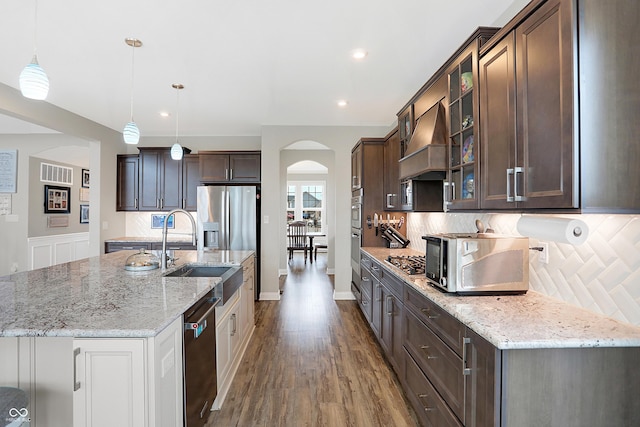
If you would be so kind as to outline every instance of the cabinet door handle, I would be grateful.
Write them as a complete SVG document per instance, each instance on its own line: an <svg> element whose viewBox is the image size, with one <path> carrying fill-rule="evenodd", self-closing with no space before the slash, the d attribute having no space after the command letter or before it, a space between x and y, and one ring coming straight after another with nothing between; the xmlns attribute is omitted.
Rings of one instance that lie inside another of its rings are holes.
<svg viewBox="0 0 640 427"><path fill-rule="evenodd" d="M160 199L157 198L156 201L156 209L160 209Z"/></svg>
<svg viewBox="0 0 640 427"><path fill-rule="evenodd" d="M387 313L388 316L392 316L393 314L393 297L390 295L386 297Z"/></svg>
<svg viewBox="0 0 640 427"><path fill-rule="evenodd" d="M74 391L80 390L81 384L77 379L77 356L81 354L81 349L79 348L75 348L73 352L73 373Z"/></svg>
<svg viewBox="0 0 640 427"><path fill-rule="evenodd" d="M164 200L162 197L160 200L160 208L163 209L164 209Z"/></svg>
<svg viewBox="0 0 640 427"><path fill-rule="evenodd" d="M138 198L135 198L134 201L134 206L137 211L138 208Z"/></svg>
<svg viewBox="0 0 640 427"><path fill-rule="evenodd" d="M521 195L518 194L518 174L524 174L524 168L522 167L517 167L515 168L514 169L514 200L517 202L521 201L525 201L525 197Z"/></svg>
<svg viewBox="0 0 640 427"><path fill-rule="evenodd" d="M393 198L398 196L396 194L388 193L386 196L386 202L387 208L395 208L395 206L391 201L392 197Z"/></svg>
<svg viewBox="0 0 640 427"><path fill-rule="evenodd" d="M463 337L463 353L462 357L463 371L463 375L467 376L471 374L471 368L467 368L467 360L468 354L467 345L471 343L471 339L467 337Z"/></svg>
<svg viewBox="0 0 640 427"><path fill-rule="evenodd" d="M236 334L237 330L236 318L236 314L235 313L231 315L231 319L233 323L233 327L232 329L231 336L233 336Z"/></svg>
<svg viewBox="0 0 640 427"><path fill-rule="evenodd" d="M228 179L233 180L233 170L231 167L230 172L230 178Z"/></svg>
<svg viewBox="0 0 640 427"><path fill-rule="evenodd" d="M227 169L225 169L225 180L226 180L230 179L228 177L229 170Z"/></svg>
<svg viewBox="0 0 640 427"><path fill-rule="evenodd" d="M382 300L381 296L381 285L379 284L376 285L376 290L378 291L378 295L376 297L376 301L380 301Z"/></svg>
<svg viewBox="0 0 640 427"><path fill-rule="evenodd" d="M511 181L510 177L514 175L514 170L513 168L510 168L506 169L506 198L507 202L514 202L514 198L511 194Z"/></svg>

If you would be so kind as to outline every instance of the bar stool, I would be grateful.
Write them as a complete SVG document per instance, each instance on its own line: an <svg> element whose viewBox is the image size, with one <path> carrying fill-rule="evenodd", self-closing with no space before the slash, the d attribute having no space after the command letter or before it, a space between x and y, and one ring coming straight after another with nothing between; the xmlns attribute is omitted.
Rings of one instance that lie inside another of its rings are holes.
<svg viewBox="0 0 640 427"><path fill-rule="evenodd" d="M30 424L30 420L28 408L27 408L29 400L26 392L22 389L11 387L0 387L0 424L7 427L16 427Z"/></svg>

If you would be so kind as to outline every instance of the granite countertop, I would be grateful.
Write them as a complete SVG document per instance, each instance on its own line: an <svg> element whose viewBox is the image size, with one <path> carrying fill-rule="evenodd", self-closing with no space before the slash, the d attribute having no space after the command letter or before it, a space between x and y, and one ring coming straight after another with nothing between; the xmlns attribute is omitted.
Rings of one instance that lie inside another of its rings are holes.
<svg viewBox="0 0 640 427"><path fill-rule="evenodd" d="M199 278L163 277L164 273L171 272L187 262L201 265L239 265L252 255L254 251L214 251L208 252L180 251L175 265L164 272L160 269L135 272L124 270L125 260L137 250L117 252L12 275L0 277L0 336L137 337L148 337L155 336L219 283L221 278Z"/></svg>
<svg viewBox="0 0 640 427"><path fill-rule="evenodd" d="M393 273L499 349L566 348L589 347L640 347L640 328L572 305L530 290L525 295L462 296L443 292L430 285L423 275L408 275L386 261L388 255L423 255L423 253L410 249L395 249L367 247L361 250L379 261L384 269Z"/></svg>

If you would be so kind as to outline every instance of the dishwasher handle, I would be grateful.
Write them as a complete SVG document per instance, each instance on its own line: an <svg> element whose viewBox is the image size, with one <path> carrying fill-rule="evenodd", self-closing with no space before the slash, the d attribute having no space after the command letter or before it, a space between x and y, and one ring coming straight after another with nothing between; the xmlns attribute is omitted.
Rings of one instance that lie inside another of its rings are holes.
<svg viewBox="0 0 640 427"><path fill-rule="evenodd" d="M206 303L211 305L203 315L199 317L197 321L191 321L185 318L184 327L185 330L194 330L194 339L197 339L206 328L207 326L207 319L211 314L219 303L221 298L212 298Z"/></svg>

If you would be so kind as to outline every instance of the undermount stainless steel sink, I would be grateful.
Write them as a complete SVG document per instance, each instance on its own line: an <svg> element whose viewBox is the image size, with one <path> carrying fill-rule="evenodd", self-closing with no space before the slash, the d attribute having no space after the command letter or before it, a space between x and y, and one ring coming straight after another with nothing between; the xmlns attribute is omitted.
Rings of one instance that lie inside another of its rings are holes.
<svg viewBox="0 0 640 427"><path fill-rule="evenodd" d="M163 275L167 277L220 277L222 281L214 288L214 296L219 297L223 306L233 295L243 283L243 271L241 267L235 266L206 266L189 264L185 264L175 270Z"/></svg>
<svg viewBox="0 0 640 427"><path fill-rule="evenodd" d="M195 266L187 264L169 273L165 274L166 277L222 277L234 267L226 266Z"/></svg>

